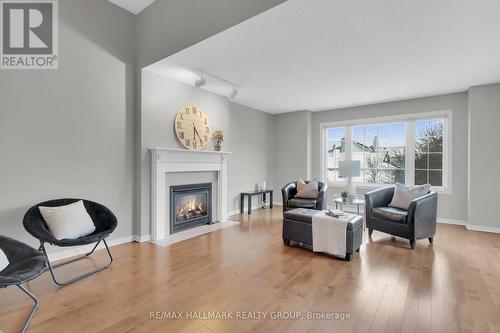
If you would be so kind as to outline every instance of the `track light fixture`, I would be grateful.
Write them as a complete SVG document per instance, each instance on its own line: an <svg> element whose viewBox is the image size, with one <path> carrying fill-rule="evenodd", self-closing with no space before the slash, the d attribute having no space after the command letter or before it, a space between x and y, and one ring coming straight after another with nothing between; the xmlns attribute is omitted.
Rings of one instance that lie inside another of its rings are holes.
<svg viewBox="0 0 500 333"><path fill-rule="evenodd" d="M213 82L220 86L220 85L231 89L231 92L228 97L233 100L238 94L239 90L241 86L235 83L213 74L207 72L201 69L195 69L194 71L199 73L200 77L193 85L197 88L207 85L207 76L210 80L211 85Z"/></svg>
<svg viewBox="0 0 500 333"><path fill-rule="evenodd" d="M230 99L234 99L237 95L238 93L238 89L235 87L233 87L231 94L229 96Z"/></svg>
<svg viewBox="0 0 500 333"><path fill-rule="evenodd" d="M204 77L203 79L203 75L201 75L200 79L196 81L195 80L194 86L197 88L199 88L207 84L207 81Z"/></svg>

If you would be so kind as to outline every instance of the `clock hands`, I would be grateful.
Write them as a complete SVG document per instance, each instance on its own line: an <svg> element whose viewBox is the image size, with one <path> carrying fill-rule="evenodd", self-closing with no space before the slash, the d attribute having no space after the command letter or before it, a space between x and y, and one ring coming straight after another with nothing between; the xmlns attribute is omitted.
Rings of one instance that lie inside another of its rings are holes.
<svg viewBox="0 0 500 333"><path fill-rule="evenodd" d="M197 129L195 124L194 123L193 121L194 134L194 138L195 140L197 134L200 140L200 142L204 142L203 141Z"/></svg>

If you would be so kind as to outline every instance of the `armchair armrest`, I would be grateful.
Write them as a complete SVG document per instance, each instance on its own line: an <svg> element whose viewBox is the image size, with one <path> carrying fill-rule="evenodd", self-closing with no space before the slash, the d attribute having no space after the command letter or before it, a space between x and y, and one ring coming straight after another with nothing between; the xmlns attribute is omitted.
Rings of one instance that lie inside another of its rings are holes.
<svg viewBox="0 0 500 333"><path fill-rule="evenodd" d="M438 198L437 193L433 190L425 195L415 199L411 203L408 210L409 223L413 225L415 237L416 239L428 237L431 237L435 234L437 218L437 204Z"/></svg>
<svg viewBox="0 0 500 333"><path fill-rule="evenodd" d="M328 187L329 186L325 183L320 183L320 189L318 195L316 207L317 210L325 210L326 208L327 201L326 198L326 194Z"/></svg>
<svg viewBox="0 0 500 333"><path fill-rule="evenodd" d="M293 198L296 195L297 191L297 187L296 182L290 182L283 187L282 190L283 207L288 207L288 200Z"/></svg>
<svg viewBox="0 0 500 333"><path fill-rule="evenodd" d="M392 200L394 193L394 185L389 187L381 188L364 194L365 200L365 207L367 216L371 216L371 209L379 207L385 207L389 205Z"/></svg>

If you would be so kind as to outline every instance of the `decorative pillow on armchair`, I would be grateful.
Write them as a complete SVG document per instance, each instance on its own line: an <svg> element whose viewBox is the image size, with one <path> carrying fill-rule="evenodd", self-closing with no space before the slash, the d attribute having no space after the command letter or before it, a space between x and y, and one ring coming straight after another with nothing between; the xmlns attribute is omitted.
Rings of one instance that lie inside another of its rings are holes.
<svg viewBox="0 0 500 333"><path fill-rule="evenodd" d="M313 180L306 184L304 180L300 179L297 182L297 193L295 197L299 198L310 199L317 199L319 192L318 187L319 189L318 182L319 181Z"/></svg>
<svg viewBox="0 0 500 333"><path fill-rule="evenodd" d="M2 250L0 248L0 271L4 270L9 264L9 262L6 256Z"/></svg>
<svg viewBox="0 0 500 333"><path fill-rule="evenodd" d="M426 184L417 186L409 187L399 183L396 183L395 190L392 200L389 206L401 209L408 210L412 200L413 200L426 194L430 191L430 184Z"/></svg>
<svg viewBox="0 0 500 333"><path fill-rule="evenodd" d="M39 210L49 229L49 230L54 237L59 240L64 239L74 239L91 234L96 228L91 218L85 208L82 199L74 203L62 206L54 207L49 207L39 206Z"/></svg>

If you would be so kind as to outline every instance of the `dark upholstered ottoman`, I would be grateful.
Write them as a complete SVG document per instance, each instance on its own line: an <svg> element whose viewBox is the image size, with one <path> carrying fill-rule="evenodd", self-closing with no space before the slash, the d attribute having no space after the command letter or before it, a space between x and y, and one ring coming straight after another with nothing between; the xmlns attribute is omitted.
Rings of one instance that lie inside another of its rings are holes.
<svg viewBox="0 0 500 333"><path fill-rule="evenodd" d="M299 208L298 209L290 210L283 213L283 231L282 235L285 245L290 245L290 241L294 241L312 246L312 216L318 213L318 210ZM346 238L346 260L350 261L354 253L358 251L362 243L363 231L363 216L356 216L348 222Z"/></svg>

